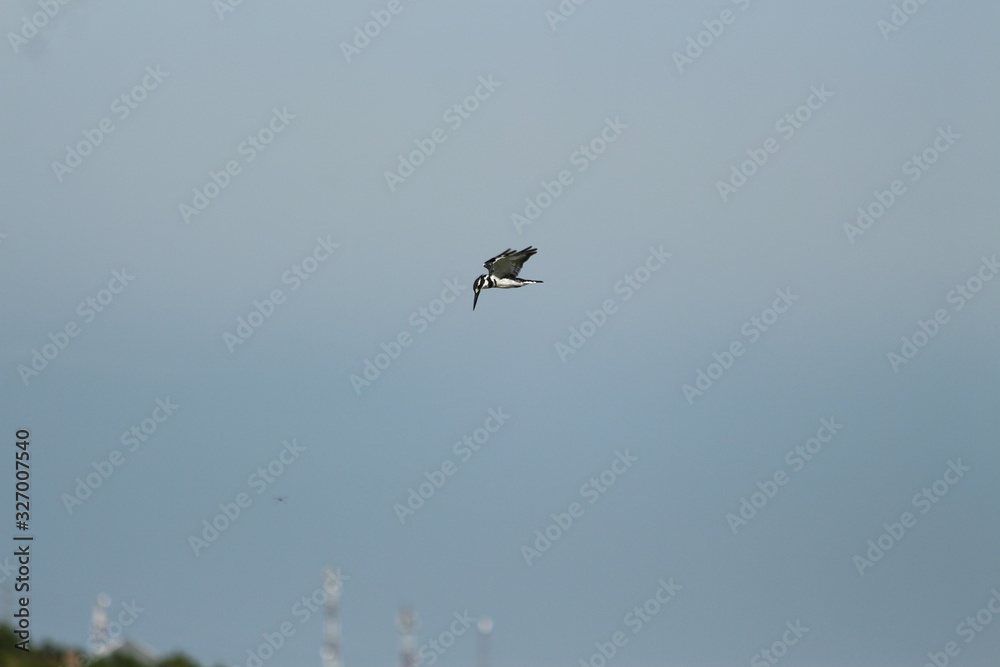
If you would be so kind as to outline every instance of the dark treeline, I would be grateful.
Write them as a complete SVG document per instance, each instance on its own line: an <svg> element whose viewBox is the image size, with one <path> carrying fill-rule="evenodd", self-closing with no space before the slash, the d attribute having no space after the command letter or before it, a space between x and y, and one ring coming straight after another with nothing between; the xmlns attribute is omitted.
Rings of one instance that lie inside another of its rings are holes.
<svg viewBox="0 0 1000 667"><path fill-rule="evenodd" d="M130 656L113 654L98 660L92 660L79 647L62 646L49 641L38 642L32 638L28 652L17 648L18 639L9 625L0 625L0 667L148 667ZM154 663L153 667L201 667L182 654L172 654Z"/></svg>

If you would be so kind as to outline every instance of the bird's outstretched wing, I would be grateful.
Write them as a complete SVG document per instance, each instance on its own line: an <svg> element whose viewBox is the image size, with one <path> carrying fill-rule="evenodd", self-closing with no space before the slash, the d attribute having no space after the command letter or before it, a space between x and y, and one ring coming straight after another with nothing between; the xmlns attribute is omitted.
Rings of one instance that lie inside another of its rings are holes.
<svg viewBox="0 0 1000 667"><path fill-rule="evenodd" d="M537 249L530 246L520 251L516 251L509 249L486 261L483 266L493 275L498 278L516 278L525 262L532 256L537 253Z"/></svg>
<svg viewBox="0 0 1000 667"><path fill-rule="evenodd" d="M495 262L500 259L514 252L512 249L507 249L494 257L487 260L482 266L492 273L493 267Z"/></svg>

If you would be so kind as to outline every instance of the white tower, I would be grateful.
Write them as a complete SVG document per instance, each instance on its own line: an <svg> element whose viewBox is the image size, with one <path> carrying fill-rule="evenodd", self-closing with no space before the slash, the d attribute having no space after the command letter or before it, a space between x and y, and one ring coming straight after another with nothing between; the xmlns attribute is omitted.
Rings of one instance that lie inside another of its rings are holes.
<svg viewBox="0 0 1000 667"><path fill-rule="evenodd" d="M92 610L91 629L88 639L93 652L96 657L102 657L110 652L111 648L108 632L107 610L111 603L110 597L105 593L101 592L97 597Z"/></svg>
<svg viewBox="0 0 1000 667"><path fill-rule="evenodd" d="M417 657L417 647L415 630L417 625L416 615L411 608L405 606L399 611L398 622L398 626L400 633L400 649L401 667L417 667L418 662Z"/></svg>
<svg viewBox="0 0 1000 667"><path fill-rule="evenodd" d="M493 628L493 622L491 618L486 616L482 616L477 620L478 642L478 654L477 667L490 667L490 651L489 636Z"/></svg>
<svg viewBox="0 0 1000 667"><path fill-rule="evenodd" d="M334 571L328 568L324 572L324 588L326 595L324 625L324 640L321 655L324 667L342 667L341 652L341 633L339 617L339 598L341 590L341 583Z"/></svg>

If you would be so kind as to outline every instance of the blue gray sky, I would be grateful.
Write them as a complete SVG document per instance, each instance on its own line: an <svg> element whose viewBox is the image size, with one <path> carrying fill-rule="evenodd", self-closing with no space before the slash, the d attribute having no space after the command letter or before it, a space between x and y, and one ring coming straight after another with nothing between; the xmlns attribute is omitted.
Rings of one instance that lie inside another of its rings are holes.
<svg viewBox="0 0 1000 667"><path fill-rule="evenodd" d="M18 428L30 431L33 637L87 646L91 607L100 592L110 595L112 617L139 608L123 635L210 664L245 665L269 634L288 631L266 667L318 666L323 623L301 600L318 594L324 567L340 568L344 665L386 667L399 661L395 615L403 603L415 608L423 666L471 665L477 644L465 618L491 616L494 666L922 665L943 654L962 667L993 665L1000 643L1000 543L996 530L1000 295L997 175L998 9L993 2L688 2L370 2L4 3L2 140L3 438L11 453ZM487 257L531 244L540 249L521 274L545 284L485 292L472 312L472 284ZM11 455L2 488L14 485ZM2 586L13 592L6 559Z"/></svg>

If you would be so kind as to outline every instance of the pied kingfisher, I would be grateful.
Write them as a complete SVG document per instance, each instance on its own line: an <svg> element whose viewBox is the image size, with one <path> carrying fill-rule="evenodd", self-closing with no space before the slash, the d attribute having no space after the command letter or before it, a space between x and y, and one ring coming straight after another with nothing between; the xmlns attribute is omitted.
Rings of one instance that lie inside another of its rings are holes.
<svg viewBox="0 0 1000 667"><path fill-rule="evenodd" d="M475 309L481 290L491 288L517 288L527 284L540 283L544 281L521 279L517 277L524 263L537 252L536 248L530 246L520 251L509 249L486 261L483 265L489 273L479 276L474 283L474 302L473 309Z"/></svg>

